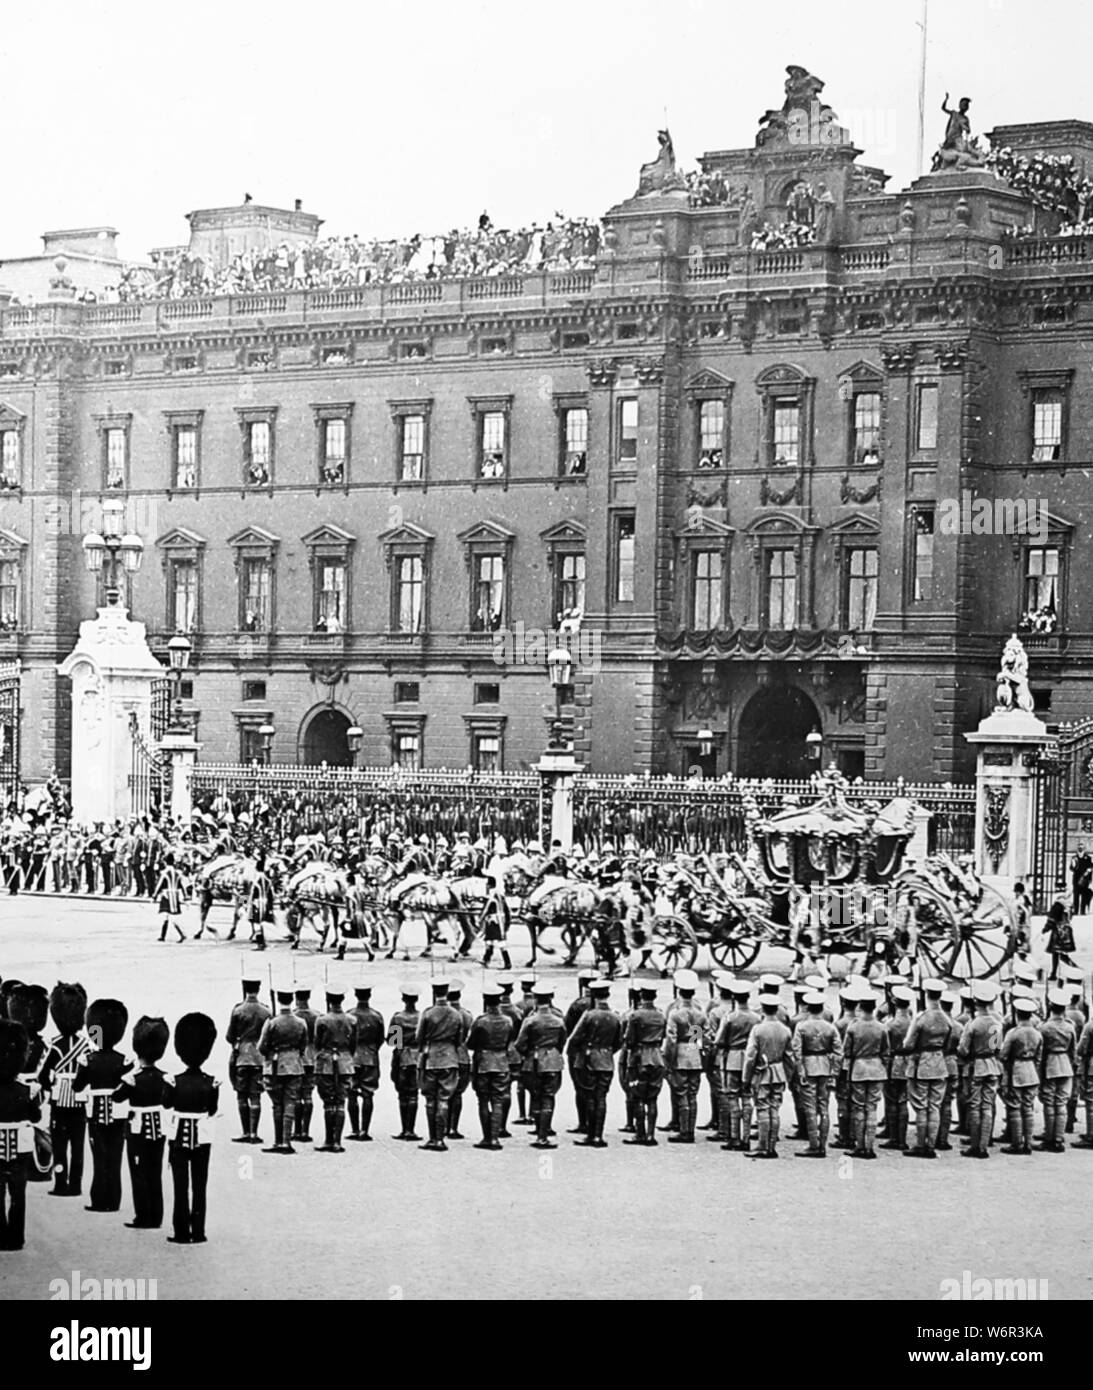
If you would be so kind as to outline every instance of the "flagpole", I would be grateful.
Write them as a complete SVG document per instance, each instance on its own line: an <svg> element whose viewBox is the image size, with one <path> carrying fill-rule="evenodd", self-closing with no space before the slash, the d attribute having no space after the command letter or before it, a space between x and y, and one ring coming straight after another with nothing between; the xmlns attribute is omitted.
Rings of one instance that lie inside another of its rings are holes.
<svg viewBox="0 0 1093 1390"><path fill-rule="evenodd" d="M920 28L921 32L919 86L919 112L917 142L916 176L921 177L923 173L926 83L928 0L922 0Z"/></svg>

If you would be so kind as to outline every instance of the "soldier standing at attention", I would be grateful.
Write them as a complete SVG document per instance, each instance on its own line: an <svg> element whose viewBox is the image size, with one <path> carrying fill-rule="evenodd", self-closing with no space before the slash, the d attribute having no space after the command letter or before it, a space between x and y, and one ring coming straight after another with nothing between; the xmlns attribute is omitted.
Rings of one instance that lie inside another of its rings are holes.
<svg viewBox="0 0 1093 1390"><path fill-rule="evenodd" d="M1069 1001L1065 988L1056 988L1049 993L1047 999L1049 1014L1040 1029L1042 1043L1041 1066L1041 1091L1044 1114L1044 1139L1040 1147L1044 1152L1060 1153L1065 1151L1065 1132L1068 1102L1073 1081L1077 1042L1074 1024L1064 1015Z"/></svg>
<svg viewBox="0 0 1093 1390"><path fill-rule="evenodd" d="M509 1047L513 1037L514 1021L500 1009L503 991L499 983L486 983L482 989L484 1013L470 1025L467 1046L471 1061L471 1079L478 1101L482 1138L474 1147L485 1150L501 1150L500 1135L504 1127L504 1103L509 1094Z"/></svg>
<svg viewBox="0 0 1093 1390"><path fill-rule="evenodd" d="M97 1041L97 1047L85 1057L75 1076L72 1089L77 1096L85 1091L88 1116L88 1135L92 1155L93 1173L90 1191L89 1211L112 1212L120 1210L122 1193L121 1174L128 1107L115 1098L121 1091L123 1079L131 1072L131 1063L115 1049L124 1035L128 1021L128 1010L120 1000L100 999L92 1002L87 1011L88 1034Z"/></svg>
<svg viewBox="0 0 1093 1390"><path fill-rule="evenodd" d="M963 1157L989 1159L989 1146L994 1126L997 1087L1002 1070L999 1054L1002 1038L1002 1028L998 1017L990 1011L997 994L995 987L984 981L977 981L972 988L976 1014L963 1031L957 1057L968 1066L970 1081L967 1122L970 1145L963 1153Z"/></svg>
<svg viewBox="0 0 1093 1390"><path fill-rule="evenodd" d="M639 1006L632 1011L627 1022L624 1037L628 1082L631 1095L635 1103L636 1136L623 1142L629 1145L656 1146L656 1125L658 1098L665 1072L662 1050L667 1026L664 1014L656 1007L657 992L654 986L642 986Z"/></svg>
<svg viewBox="0 0 1093 1390"><path fill-rule="evenodd" d="M519 1015L519 1026L522 1026L524 1019L535 1010L534 987L537 979L532 971L520 976L521 996L515 1001L514 1006ZM517 1088L518 1118L514 1123L526 1125L532 1122L528 1119L527 1107L528 1090L522 1068L517 1068Z"/></svg>
<svg viewBox="0 0 1093 1390"><path fill-rule="evenodd" d="M703 1071L703 1052L706 1035L707 1017L694 999L699 980L691 970L676 973L677 999L667 1013L664 1054L668 1075L668 1083L677 1104L678 1133L671 1136L667 1142L694 1144L696 1130L698 1097Z"/></svg>
<svg viewBox="0 0 1093 1390"><path fill-rule="evenodd" d="M890 1014L882 1021L889 1038L888 1077L885 1087L884 1129L888 1137L881 1147L907 1151L908 1110L908 1059L905 1041L912 1024L911 1005L914 999L914 992L905 984L897 983L889 986Z"/></svg>
<svg viewBox="0 0 1093 1390"><path fill-rule="evenodd" d="M727 987L734 1000L734 1009L724 1017L714 1044L725 1101L721 1114L720 1138L724 1134L722 1149L749 1152L752 1111L751 1091L742 1081L747 1044L752 1030L761 1020L748 1006L751 986L745 981L731 981Z"/></svg>
<svg viewBox="0 0 1093 1390"><path fill-rule="evenodd" d="M326 1011L316 1022L315 1042L316 1048L316 1084L324 1109L325 1142L315 1151L338 1153L345 1152L341 1139L345 1118L345 1102L353 1076L353 1056L356 1045L356 1019L343 1011L342 1004L344 992L332 989L326 990Z"/></svg>
<svg viewBox="0 0 1093 1390"><path fill-rule="evenodd" d="M793 1032L792 1051L795 1071L798 1077L809 1141L809 1148L796 1156L805 1158L825 1158L830 1121L830 1087L841 1066L842 1044L838 1030L833 1023L823 1017L825 1002L823 992L812 991L805 995L803 1000L807 1013Z"/></svg>
<svg viewBox="0 0 1093 1390"><path fill-rule="evenodd" d="M48 1094L51 1101L49 1119L53 1153L54 1184L50 1196L77 1196L81 1194L87 1117L85 1105L74 1097L73 1084L77 1070L90 1048L90 1041L85 1030L87 995L82 985L58 982L50 996L49 1010L52 1020L59 1031L46 1054L39 1078L42 1090Z"/></svg>
<svg viewBox="0 0 1093 1390"><path fill-rule="evenodd" d="M0 1019L0 1251L22 1250L25 1242L25 1200L29 1166L33 1161L27 1138L29 1126L41 1119L41 1103L19 1077L26 1060L27 1036L22 1026L8 1019Z"/></svg>
<svg viewBox="0 0 1093 1390"><path fill-rule="evenodd" d="M551 1123L563 1070L562 1050L566 1037L564 1020L552 1006L553 989L545 984L537 984L535 988L536 1011L525 1018L516 1045L523 1060L523 1070L527 1077L537 1134L532 1146L544 1150L558 1147L550 1141L554 1133Z"/></svg>
<svg viewBox="0 0 1093 1390"><path fill-rule="evenodd" d="M458 1082L459 1047L466 1041L463 1017L448 1002L448 981L437 979L432 982L433 1004L421 1016L417 1032L420 1086L425 1098L429 1137L420 1147L432 1151L447 1151L445 1140L448 1130L449 1106Z"/></svg>
<svg viewBox="0 0 1093 1390"><path fill-rule="evenodd" d="M464 1138L459 1129L464 1096L470 1084L471 1074L471 1061L466 1041L475 1017L461 1004L463 985L460 980L450 980L448 991L448 1002L463 1021L463 1038L457 1049L457 1076L455 1089L450 1102L446 1138L460 1140Z"/></svg>
<svg viewBox="0 0 1093 1390"><path fill-rule="evenodd" d="M129 1130L127 1138L127 1155L135 1218L125 1225L137 1229L157 1229L161 1227L164 1213L162 1171L166 1131L165 1113L171 1106L171 1086L167 1077L155 1064L162 1059L170 1039L169 1027L164 1019L143 1017L134 1026L131 1044L142 1065L122 1083L118 1098L129 1105Z"/></svg>
<svg viewBox="0 0 1093 1390"><path fill-rule="evenodd" d="M944 991L940 999L941 1008L949 1023L949 1034L944 1048L947 1076L946 1087L942 1100L937 1141L934 1148L939 1151L949 1151L952 1147L949 1139L952 1123L952 1106L959 1082L958 1048L963 1029L954 1016L955 1007L959 1001L959 997L954 991Z"/></svg>
<svg viewBox="0 0 1093 1390"><path fill-rule="evenodd" d="M620 1055L618 1071L619 1084L625 1096L626 1114L626 1122L620 1129L620 1133L636 1133L636 1124L637 1104L631 1092L627 1055L624 1048ZM629 1021L636 1009L640 1006L641 998L640 988L632 980L628 990L628 1008L620 1015L624 1039Z"/></svg>
<svg viewBox="0 0 1093 1390"><path fill-rule="evenodd" d="M878 1108L884 1081L887 1075L888 1035L884 1027L874 1016L877 1002L876 996L870 986L864 985L854 991L854 1000L858 1009L858 1017L848 1025L844 1039L844 1053L848 1065L853 1143L852 1156L871 1160L876 1158L875 1147Z"/></svg>
<svg viewBox="0 0 1093 1390"><path fill-rule="evenodd" d="M297 1142L312 1143L311 1126L315 1085L315 1027L318 1015L310 1007L311 989L297 985L294 991L295 1003L294 1014L306 1024L308 1040L304 1050L300 1090L296 1113L296 1122L293 1137Z"/></svg>
<svg viewBox="0 0 1093 1390"><path fill-rule="evenodd" d="M967 1137L969 1132L968 1113L971 1091L971 1064L961 1057L958 1047L957 1063L958 1075L956 1090L956 1100L957 1122L955 1132ZM962 1037L965 1030L975 1015L972 984L968 982L959 991L960 1012L955 1017Z"/></svg>
<svg viewBox="0 0 1093 1390"><path fill-rule="evenodd" d="M567 1050L569 1058L569 1074L573 1085L577 1115L577 1124L570 1134L587 1134L587 1117L586 1110L590 1081L580 1055ZM577 973L578 996L566 1009L564 1020L567 1037L573 1033L579 1019L590 1008L589 984L599 975L597 970L583 968Z"/></svg>
<svg viewBox="0 0 1093 1390"><path fill-rule="evenodd" d="M763 1016L749 1034L744 1060L742 1084L753 1088L758 1129L757 1148L752 1157L760 1159L777 1159L776 1145L779 1135L780 1110L787 1079L792 1074L791 1029L778 1018L779 1003L776 995L769 993L760 997Z"/></svg>
<svg viewBox="0 0 1093 1390"><path fill-rule="evenodd" d="M172 1243L205 1243L206 1195L211 1142L208 1120L217 1114L219 1083L199 1069L209 1057L216 1039L216 1028L211 1018L198 1012L182 1016L175 1028L174 1050L187 1069L176 1075L171 1090L172 1111L169 1156L174 1191L173 1214L173 1235L167 1238Z"/></svg>
<svg viewBox="0 0 1093 1390"><path fill-rule="evenodd" d="M380 1080L379 1052L384 1042L385 1030L383 1017L371 1006L372 985L362 985L355 988L357 1004L349 1013L356 1019L356 1045L354 1053L354 1080L348 1096L348 1111L351 1133L349 1139L361 1142L370 1142L372 1137L369 1132L373 1113L374 1099Z"/></svg>
<svg viewBox="0 0 1093 1390"><path fill-rule="evenodd" d="M722 1126L721 1110L727 1104L722 1088L722 1073L718 1063L719 1055L714 1046L722 1021L732 1010L732 997L729 988L732 979L727 973L719 971L712 976L717 989L717 998L710 1001L706 1009L704 1068L709 1088L711 1105L711 1118L709 1123L700 1127L712 1131L706 1136L708 1142L726 1143L721 1133Z"/></svg>
<svg viewBox="0 0 1093 1390"><path fill-rule="evenodd" d="M232 1049L228 1075L236 1092L239 1115L243 1133L232 1142L245 1143L259 1143L258 1129L260 1120L262 1059L257 1046L264 1025L271 1016L270 1010L258 1000L260 981L249 977L242 980L244 1000L233 1008L225 1036Z"/></svg>
<svg viewBox="0 0 1093 1390"><path fill-rule="evenodd" d="M307 1024L292 1011L293 997L292 989L279 989L275 994L280 1011L264 1023L257 1049L263 1060L264 1085L271 1099L274 1128L274 1143L263 1152L291 1154L296 1152L291 1143L308 1039Z"/></svg>
<svg viewBox="0 0 1093 1390"><path fill-rule="evenodd" d="M793 1102L796 1125L796 1133L794 1137L803 1139L808 1137L807 1121L803 1101L800 1076L795 1070L787 1082ZM801 979L792 983L793 1009L789 1022L791 1034L795 1031L798 1024L808 1017L808 1011L803 1002L805 995L813 991L813 987Z"/></svg>
<svg viewBox="0 0 1093 1390"><path fill-rule="evenodd" d="M415 1129L419 1100L419 1056L416 1042L420 1016L417 1007L418 994L416 988L404 985L401 991L403 1007L392 1016L386 1041L392 1050L391 1078L397 1092L402 1132L393 1137L399 1140L420 1141Z"/></svg>
<svg viewBox="0 0 1093 1390"><path fill-rule="evenodd" d="M595 979L589 985L591 1005L580 1017L566 1044L571 1056L580 1055L588 1080L587 1134L576 1142L579 1146L602 1148L608 1146L603 1136L606 1117L607 1098L614 1069L614 1055L622 1044L623 1022L609 1006L610 982L605 979Z"/></svg>
<svg viewBox="0 0 1093 1390"><path fill-rule="evenodd" d="M940 980L932 978L924 981L922 986L926 1003L925 1009L911 1023L904 1040L910 1071L909 1092L915 1112L916 1128L916 1144L907 1152L907 1156L918 1158L935 1158L941 1122L941 1112L949 1082L949 1069L945 1054L952 1037L952 1022L940 1007L945 984Z"/></svg>
<svg viewBox="0 0 1093 1390"><path fill-rule="evenodd" d="M1016 1022L1003 1038L1000 1054L1008 1096L1007 1108L1012 1106L1013 1116L1010 1121L1009 1144L1001 1151L1011 1155L1030 1155L1034 1123L1034 1103L1039 1080L1040 1063L1043 1043L1040 1032L1033 1023L1032 1016L1035 1005L1031 999L1017 998L1012 1001Z"/></svg>
<svg viewBox="0 0 1093 1390"><path fill-rule="evenodd" d="M847 1029L857 1014L855 991L848 983L839 990L840 1014L835 1021L835 1026L839 1034L842 1051L842 1058L834 1083L836 1105L837 1137L831 1144L832 1148L846 1150L853 1149L850 1098L849 1068L845 1051L845 1037Z"/></svg>
<svg viewBox="0 0 1093 1390"><path fill-rule="evenodd" d="M1085 1134L1075 1142L1074 1147L1093 1148L1093 1067L1093 1019L1082 1029L1076 1048L1075 1083L1085 1110Z"/></svg>
<svg viewBox="0 0 1093 1390"><path fill-rule="evenodd" d="M515 1046L522 1022L522 1017L512 998L513 981L508 976L498 976L495 982L503 988L500 1009L503 1014L511 1020L513 1027L508 1049L509 1065L509 1080L502 1106L501 1128L498 1137L502 1139L513 1137L508 1128L508 1120L511 1108L513 1086L518 1084L520 1065L520 1058Z"/></svg>

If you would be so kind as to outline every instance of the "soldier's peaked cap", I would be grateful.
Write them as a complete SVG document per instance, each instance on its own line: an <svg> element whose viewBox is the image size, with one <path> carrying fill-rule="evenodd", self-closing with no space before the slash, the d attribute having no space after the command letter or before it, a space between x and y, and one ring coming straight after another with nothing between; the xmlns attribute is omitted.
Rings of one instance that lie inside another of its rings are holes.
<svg viewBox="0 0 1093 1390"><path fill-rule="evenodd" d="M549 998L553 997L555 991L553 986L545 983L537 983L534 988L534 994L536 998Z"/></svg>
<svg viewBox="0 0 1093 1390"><path fill-rule="evenodd" d="M415 985L406 984L401 986L399 991L402 998L415 1000L419 997L420 993L419 987Z"/></svg>
<svg viewBox="0 0 1093 1390"><path fill-rule="evenodd" d="M431 982L431 987L434 994L447 994L449 990L449 981L445 978L434 978Z"/></svg>
<svg viewBox="0 0 1093 1390"><path fill-rule="evenodd" d="M758 983L761 989L766 990L776 989L780 990L784 982L783 977L769 973L760 975Z"/></svg>
<svg viewBox="0 0 1093 1390"><path fill-rule="evenodd" d="M277 988L276 993L277 1001L282 1004L289 1004L293 1001L294 993L291 988Z"/></svg>
<svg viewBox="0 0 1093 1390"><path fill-rule="evenodd" d="M803 998L805 1006L811 1008L823 1008L825 1001L824 994L813 990L806 993Z"/></svg>
<svg viewBox="0 0 1093 1390"><path fill-rule="evenodd" d="M922 989L926 994L935 995L942 995L945 991L945 985L942 980L935 978L928 978L922 982Z"/></svg>
<svg viewBox="0 0 1093 1390"><path fill-rule="evenodd" d="M252 976L244 975L241 982L244 991L258 991L261 987L261 980Z"/></svg>
<svg viewBox="0 0 1093 1390"><path fill-rule="evenodd" d="M495 981L486 983L482 987L481 992L483 999L494 999L499 998L503 995L503 990L501 985Z"/></svg>
<svg viewBox="0 0 1093 1390"><path fill-rule="evenodd" d="M600 977L590 982L589 987L590 992L600 995L608 995L610 992L610 982L604 978Z"/></svg>
<svg viewBox="0 0 1093 1390"><path fill-rule="evenodd" d="M735 997L742 998L747 998L751 992L751 987L749 982L741 980L733 980L729 987L730 991Z"/></svg>
<svg viewBox="0 0 1093 1390"><path fill-rule="evenodd" d="M655 1000L657 997L657 987L653 985L640 985L639 990L640 994L643 999Z"/></svg>
<svg viewBox="0 0 1093 1390"><path fill-rule="evenodd" d="M1066 990L1061 988L1057 988L1050 991L1047 996L1047 1002L1051 1008L1065 1008L1069 1001L1069 996Z"/></svg>
<svg viewBox="0 0 1093 1390"><path fill-rule="evenodd" d="M689 969L682 969L675 972L674 982L678 990L692 992L696 990L698 986L698 977L696 973Z"/></svg>
<svg viewBox="0 0 1093 1390"><path fill-rule="evenodd" d="M536 980L535 974L529 972L521 975L519 978L520 985L526 989L534 987Z"/></svg>
<svg viewBox="0 0 1093 1390"><path fill-rule="evenodd" d="M373 986L369 983L364 982L357 984L354 988L354 993L357 995L370 995L373 991Z"/></svg>
<svg viewBox="0 0 1093 1390"><path fill-rule="evenodd" d="M1035 1003L1033 999L1029 998L1015 998L1013 1001L1013 1008L1015 1013L1027 1015L1031 1015L1035 1009Z"/></svg>

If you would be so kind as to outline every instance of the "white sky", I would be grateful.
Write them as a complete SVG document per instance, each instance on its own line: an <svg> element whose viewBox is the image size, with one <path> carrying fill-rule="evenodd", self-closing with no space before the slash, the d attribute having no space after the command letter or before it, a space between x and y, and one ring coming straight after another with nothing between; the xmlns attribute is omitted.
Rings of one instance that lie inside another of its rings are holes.
<svg viewBox="0 0 1093 1390"><path fill-rule="evenodd" d="M785 64L799 63L826 81L825 96L871 162L885 167L902 187L915 172L919 0L777 0L777 4L727 0L401 0L397 3L209 0L64 0L47 6L8 5L0 31L5 195L0 254L34 254L46 229L104 224L118 227L124 256L187 240L183 214L197 207L239 203L247 191L258 201L289 207L296 196L326 220L325 231L394 236L471 224L487 208L497 225L516 226L562 211L596 216L635 190L639 164L654 157L665 106L679 161L688 169L703 150L749 146L762 111L782 105ZM1093 116L1093 95L1083 96L1093 18L1084 0L1054 0L1039 8L1013 0L931 0L926 151L941 139L943 92L973 97L973 128L980 133L998 122Z"/></svg>

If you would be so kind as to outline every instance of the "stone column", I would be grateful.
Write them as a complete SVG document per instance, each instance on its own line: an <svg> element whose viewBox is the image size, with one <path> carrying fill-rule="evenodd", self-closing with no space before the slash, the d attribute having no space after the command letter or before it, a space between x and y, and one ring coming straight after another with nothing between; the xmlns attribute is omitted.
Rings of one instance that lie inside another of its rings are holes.
<svg viewBox="0 0 1093 1390"><path fill-rule="evenodd" d="M98 609L98 618L82 622L76 646L57 671L72 681L71 801L74 820L83 823L109 822L130 816L132 807L129 779L132 765L131 714L136 716L136 727L146 743L151 743L152 685L166 673L147 646L144 624L130 621L126 610L118 605Z"/></svg>
<svg viewBox="0 0 1093 1390"><path fill-rule="evenodd" d="M192 819L192 799L191 780L197 754L202 746L183 730L174 731L169 729L164 735L159 745L161 750L169 755L171 762L171 779L170 816L177 823L189 825Z"/></svg>
<svg viewBox="0 0 1093 1390"><path fill-rule="evenodd" d="M541 778L540 821L543 828L544 849L548 850L554 840L560 841L563 851L570 852L573 842L573 805L575 778L583 769L570 750L548 750L541 757L536 769Z"/></svg>
<svg viewBox="0 0 1093 1390"><path fill-rule="evenodd" d="M1046 725L1031 713L1019 709L997 710L981 722L976 732L964 736L977 750L975 854L977 872L983 877L1001 880L1004 887L1011 890L1014 882L1028 879L1033 869L1034 833L1033 770L1028 755L1041 749L1050 741Z"/></svg>

